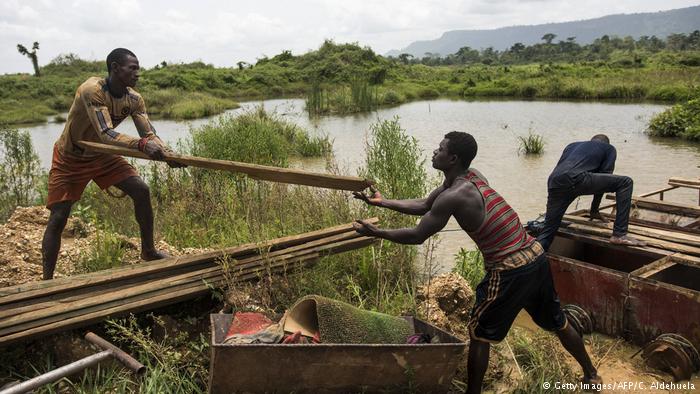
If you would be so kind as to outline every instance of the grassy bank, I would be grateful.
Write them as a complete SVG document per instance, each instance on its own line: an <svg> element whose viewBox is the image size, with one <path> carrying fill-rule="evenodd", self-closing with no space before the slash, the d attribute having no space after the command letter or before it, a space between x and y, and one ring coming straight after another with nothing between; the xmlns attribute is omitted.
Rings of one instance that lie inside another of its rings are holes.
<svg viewBox="0 0 700 394"><path fill-rule="evenodd" d="M145 97L149 112L155 116L178 119L190 119L215 114L236 106L236 100L272 98L286 96L306 96L309 112L316 114L361 112L371 110L383 105L394 105L413 100L442 97L461 98L488 97L570 99L597 100L601 99L654 100L682 102L698 96L700 51L692 45L684 49L632 47L610 44L602 49L583 49L563 55L559 52L541 48L538 56L515 56L508 51L489 54L484 51L478 57L453 57L423 59L419 62L385 57L376 54L369 48L351 44L337 44L327 40L317 50L296 56L287 51L270 58L264 57L253 65L240 64L238 68L219 68L200 62L185 64L163 64L143 71L137 90ZM105 75L103 61L86 61L71 55L63 55L40 69L42 77L20 74L0 76L0 123L16 123L46 122L46 117L68 110L76 89L87 77Z"/></svg>

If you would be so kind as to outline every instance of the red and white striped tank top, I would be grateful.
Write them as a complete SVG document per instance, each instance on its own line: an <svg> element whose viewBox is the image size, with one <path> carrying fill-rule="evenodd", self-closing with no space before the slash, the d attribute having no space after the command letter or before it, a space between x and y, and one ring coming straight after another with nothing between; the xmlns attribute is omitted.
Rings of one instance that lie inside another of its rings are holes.
<svg viewBox="0 0 700 394"><path fill-rule="evenodd" d="M517 214L505 200L483 180L477 176L474 172L470 171L465 178L476 186L483 198L485 209L484 221L476 231L468 233L483 254L486 269L494 268L499 269L502 261L514 254L518 255L517 260L521 260L519 251L527 251L527 255L539 252L540 247L533 250L533 246L537 247L536 240L527 233L523 227ZM521 265L527 261L518 262L514 264L506 264L506 266Z"/></svg>

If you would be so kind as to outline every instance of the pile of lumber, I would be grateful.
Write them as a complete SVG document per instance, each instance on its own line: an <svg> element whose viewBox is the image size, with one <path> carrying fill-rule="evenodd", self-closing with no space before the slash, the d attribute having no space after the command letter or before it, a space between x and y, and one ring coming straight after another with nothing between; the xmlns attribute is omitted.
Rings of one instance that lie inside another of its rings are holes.
<svg viewBox="0 0 700 394"><path fill-rule="evenodd" d="M700 256L700 235L664 229L654 228L640 225L630 224L628 228L628 233L632 236L646 242L647 246L640 249L654 249L655 252L660 252L664 254L680 253L691 256ZM607 240L612 234L613 222L603 223L595 221L591 221L587 218L581 216L565 215L563 220L572 223L566 227L558 229L560 233L572 235L578 233L598 237Z"/></svg>
<svg viewBox="0 0 700 394"><path fill-rule="evenodd" d="M0 346L60 331L96 323L109 317L152 309L199 297L210 292L211 288L231 282L253 280L265 275L279 273L310 264L323 256L342 252L367 246L375 242L374 238L362 236L354 231L350 223L329 228L254 244L248 244L201 254L176 257L77 276L46 281L29 283L0 289ZM377 223L378 219L374 218L368 222Z"/></svg>

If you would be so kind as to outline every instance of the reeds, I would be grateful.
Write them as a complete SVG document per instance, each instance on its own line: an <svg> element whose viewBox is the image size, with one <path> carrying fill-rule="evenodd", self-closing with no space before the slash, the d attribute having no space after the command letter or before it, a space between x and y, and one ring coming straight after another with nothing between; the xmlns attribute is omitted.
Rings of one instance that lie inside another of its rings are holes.
<svg viewBox="0 0 700 394"><path fill-rule="evenodd" d="M545 144L543 136L538 134L534 134L531 130L527 136L518 136L519 146L518 151L523 153L526 155L539 155L543 153Z"/></svg>

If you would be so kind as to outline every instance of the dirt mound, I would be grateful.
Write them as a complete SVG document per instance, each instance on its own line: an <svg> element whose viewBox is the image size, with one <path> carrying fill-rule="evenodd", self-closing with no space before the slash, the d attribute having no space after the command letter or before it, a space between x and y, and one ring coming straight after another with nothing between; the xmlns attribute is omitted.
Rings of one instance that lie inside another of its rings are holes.
<svg viewBox="0 0 700 394"><path fill-rule="evenodd" d="M418 292L419 308L420 314L426 317L428 321L445 330L452 333L465 340L469 337L467 325L471 309L474 302L474 293L467 281L460 275L453 273L447 273L434 278L427 284L421 287Z"/></svg>
<svg viewBox="0 0 700 394"><path fill-rule="evenodd" d="M49 216L49 211L42 205L32 207L18 207L13 213L6 223L0 226L0 287L10 286L42 279L42 267L41 244L43 236ZM55 278L76 274L79 270L79 263L94 246L96 242L97 230L90 224L77 217L71 216L62 235L62 243L55 274ZM123 263L128 264L140 263L140 239L117 235L124 250ZM204 250L193 249L179 250L169 245L163 241L159 241L156 246L172 256L200 252Z"/></svg>

